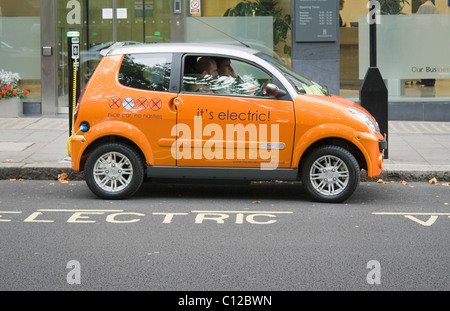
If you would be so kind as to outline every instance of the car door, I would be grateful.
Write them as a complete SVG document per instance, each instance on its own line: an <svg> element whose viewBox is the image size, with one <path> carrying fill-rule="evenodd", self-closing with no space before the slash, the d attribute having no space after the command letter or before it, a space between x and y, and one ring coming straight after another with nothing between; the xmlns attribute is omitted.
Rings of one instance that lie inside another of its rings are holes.
<svg viewBox="0 0 450 311"><path fill-rule="evenodd" d="M274 82L271 74L264 69L253 63L238 59L232 59L230 64L235 74L231 75L218 75L195 72L195 64L203 59L201 55L185 55L184 60L184 73L182 90L175 102L177 109L177 127L176 132L177 142L173 151L177 161L177 166L188 167L231 167L266 168L270 169L281 168L289 168L291 164L293 138L295 121L292 100L278 99L268 96L263 90L266 83ZM216 63L220 62L221 58L215 57Z"/></svg>
<svg viewBox="0 0 450 311"><path fill-rule="evenodd" d="M111 97L109 104L111 108L110 116L118 116L130 124L141 130L147 139L152 157L150 164L156 166L176 166L176 160L172 155L171 135L172 129L176 127L176 111L173 105L173 101L177 96L177 92L171 92L174 81L178 75L173 73L178 71L179 65L173 62L173 55L169 53L147 53L145 54L133 54L125 55L118 76L118 81L122 87L117 89L117 94ZM98 89L99 94L104 90Z"/></svg>

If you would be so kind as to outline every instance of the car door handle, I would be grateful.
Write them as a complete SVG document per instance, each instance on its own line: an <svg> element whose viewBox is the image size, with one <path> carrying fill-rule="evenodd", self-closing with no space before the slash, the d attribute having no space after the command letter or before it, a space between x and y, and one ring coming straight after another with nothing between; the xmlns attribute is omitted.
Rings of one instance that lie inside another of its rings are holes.
<svg viewBox="0 0 450 311"><path fill-rule="evenodd" d="M178 97L177 97L172 100L170 105L169 107L172 111L179 112L182 110L183 106L183 101Z"/></svg>

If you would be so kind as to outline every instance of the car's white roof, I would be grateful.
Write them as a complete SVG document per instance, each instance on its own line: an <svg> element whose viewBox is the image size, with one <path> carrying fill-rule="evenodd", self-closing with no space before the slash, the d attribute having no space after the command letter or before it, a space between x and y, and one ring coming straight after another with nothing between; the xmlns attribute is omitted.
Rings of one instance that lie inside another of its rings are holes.
<svg viewBox="0 0 450 311"><path fill-rule="evenodd" d="M130 45L114 47L108 51L105 51L104 55L117 55L130 54L153 53L186 53L209 54L220 54L232 56L236 56L253 55L260 52L260 51L242 46L218 44L198 43L153 43L151 44L146 44Z"/></svg>

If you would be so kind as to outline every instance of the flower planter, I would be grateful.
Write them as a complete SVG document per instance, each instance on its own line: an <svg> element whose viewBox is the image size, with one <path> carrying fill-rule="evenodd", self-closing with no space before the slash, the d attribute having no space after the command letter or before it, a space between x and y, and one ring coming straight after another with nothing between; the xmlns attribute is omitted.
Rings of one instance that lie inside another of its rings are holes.
<svg viewBox="0 0 450 311"><path fill-rule="evenodd" d="M17 97L12 97L14 98L4 99L0 99L0 118L13 118L22 117L23 115L23 102L21 98Z"/></svg>

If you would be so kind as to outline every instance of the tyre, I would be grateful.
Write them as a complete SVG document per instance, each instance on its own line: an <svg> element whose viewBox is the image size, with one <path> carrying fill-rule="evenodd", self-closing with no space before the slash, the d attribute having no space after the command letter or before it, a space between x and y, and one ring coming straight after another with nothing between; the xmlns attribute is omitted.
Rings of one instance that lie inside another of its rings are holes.
<svg viewBox="0 0 450 311"><path fill-rule="evenodd" d="M343 202L351 196L359 184L360 180L360 168L358 163L354 156L347 150L338 146L322 146L312 151L307 157L301 169L301 178L303 186L306 191L311 198L316 201L330 203L336 203Z"/></svg>
<svg viewBox="0 0 450 311"><path fill-rule="evenodd" d="M86 182L91 191L99 197L103 199L124 199L133 195L142 185L144 178L144 162L141 156L133 149L126 145L118 143L109 143L97 147L89 156L86 162L85 169L85 176Z"/></svg>

